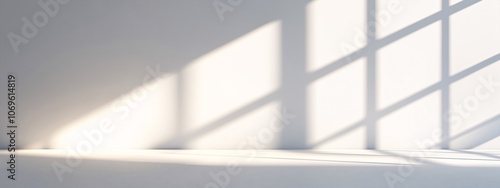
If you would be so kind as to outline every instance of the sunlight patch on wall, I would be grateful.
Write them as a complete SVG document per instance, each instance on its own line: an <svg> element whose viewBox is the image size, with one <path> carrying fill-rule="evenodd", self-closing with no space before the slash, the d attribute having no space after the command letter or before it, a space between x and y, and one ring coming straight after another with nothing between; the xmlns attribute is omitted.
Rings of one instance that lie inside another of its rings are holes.
<svg viewBox="0 0 500 188"><path fill-rule="evenodd" d="M79 119L67 124L58 131L51 139L50 148L63 149L71 148L75 150L83 145L90 143L93 149L119 149L140 148L144 149L153 148L167 137L175 135L174 129L176 113L175 104L176 100L175 97L176 81L176 76L173 74L169 75L164 75L142 85L95 110Z"/></svg>
<svg viewBox="0 0 500 188"><path fill-rule="evenodd" d="M441 78L440 29L439 21L388 45L378 52L377 65L377 73L378 77L377 88L377 96L378 110L382 109L418 92L431 85L440 81Z"/></svg>
<svg viewBox="0 0 500 188"><path fill-rule="evenodd" d="M484 148L490 146L483 144L500 135L500 129L495 129L498 125L498 121L492 120L500 116L500 74L500 61L496 62L474 73L451 84L450 89L450 127L451 147L455 149L466 149L475 147L480 145Z"/></svg>
<svg viewBox="0 0 500 188"><path fill-rule="evenodd" d="M426 149L419 146L426 141L433 138L433 132L437 131L441 131L440 106L441 102L440 97L440 92L435 92L427 96L411 103L402 108L397 111L387 115L380 119L377 128L377 137L378 149Z"/></svg>
<svg viewBox="0 0 500 188"><path fill-rule="evenodd" d="M450 17L450 74L455 74L477 64L478 63L496 54L500 53L500 1L492 0L483 0L463 10L458 12Z"/></svg>
<svg viewBox="0 0 500 188"><path fill-rule="evenodd" d="M360 59L336 71L317 80L310 85L308 89L308 115L309 121L308 126L308 143L314 145L332 135L338 134L343 130L347 129L363 119L366 113L366 59ZM321 144L314 148L364 149L366 144L366 126L362 125L357 128Z"/></svg>
<svg viewBox="0 0 500 188"><path fill-rule="evenodd" d="M240 147L249 148L256 147L256 149L273 149L278 147L280 138L281 131L277 131L273 130L275 121L278 118L276 112L280 112L281 102L275 101L244 114L240 114L237 118L216 128L205 134L193 138L186 144L186 148L199 148L222 149L243 149ZM251 145L255 143L255 147Z"/></svg>
<svg viewBox="0 0 500 188"><path fill-rule="evenodd" d="M366 2L361 0L351 1L347 3L341 1L323 0L316 0L310 2L307 6L307 55L308 59L307 68L307 72L313 72L335 61L343 58L358 49L365 47L366 43Z"/></svg>
<svg viewBox="0 0 500 188"><path fill-rule="evenodd" d="M441 1L429 1L407 0L377 0L377 13L378 11L377 20L377 39L383 38L409 26L413 24L418 24L419 21L441 10ZM384 11L389 11L391 6L392 2L398 2L400 10L393 13L381 13ZM391 15L389 19L387 15ZM399 12L399 14L393 14Z"/></svg>
<svg viewBox="0 0 500 188"><path fill-rule="evenodd" d="M197 59L184 69L184 77L186 78L185 89L186 113L186 120L184 129L187 133L201 129L209 124L234 113L237 110L274 92L278 89L280 82L281 40L281 23L278 21L274 21L263 26ZM198 139L194 145L198 147L220 147L211 140L205 139ZM235 135L241 134L245 135L245 128L231 133ZM251 125L255 122L259 122L259 119L248 119L247 125ZM227 126L225 125L213 125L216 126ZM205 134L212 134L209 131Z"/></svg>

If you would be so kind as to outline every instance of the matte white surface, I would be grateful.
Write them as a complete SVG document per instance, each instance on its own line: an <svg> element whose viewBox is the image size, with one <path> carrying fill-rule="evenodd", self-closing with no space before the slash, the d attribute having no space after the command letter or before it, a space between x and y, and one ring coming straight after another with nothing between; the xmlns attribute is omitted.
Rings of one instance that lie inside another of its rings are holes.
<svg viewBox="0 0 500 188"><path fill-rule="evenodd" d="M478 107L466 112L468 117L460 117L460 126L451 126L457 113L455 106L470 102L483 78L492 77L497 83L500 79L500 0L477 0L449 1L386 0L368 1L313 0L247 0L224 14L224 20L220 21L212 1L188 0L167 1L161 0L136 1L132 0L73 0L59 6L58 11L16 53L7 37L9 33L22 34L23 18L30 20L44 10L37 3L56 0L0 1L0 78L5 79L10 72L18 75L17 117L20 125L18 147L26 149L54 149L77 148L79 143L86 140L85 133L93 131L104 121L112 121L117 128L105 135L102 143L92 146L97 149L238 149L247 138L266 134L269 140L260 143L260 149L422 149L418 143L431 139L437 149L445 144L454 149L500 149L498 144L500 113L500 85L489 91L489 98L479 101ZM282 131L264 132L279 117L274 112L284 110L294 116ZM439 132L449 133L450 140L432 138ZM0 136L0 148L6 149L9 139L5 136ZM0 114L6 115L6 100L0 100ZM376 29L375 36L365 32L370 29ZM0 92L0 98L5 99L8 92ZM2 81L0 89L7 89ZM2 125L0 132L7 132Z"/></svg>
<svg viewBox="0 0 500 188"><path fill-rule="evenodd" d="M5 178L0 178L0 184L9 187L23 188L94 187L98 188L113 187L173 187L180 188L203 187L208 183L214 181L209 174L226 171L228 164L240 168L239 174L230 176L228 187L242 188L247 187L272 188L285 187L315 187L319 188L336 187L356 188L373 187L381 188L390 186L384 177L385 173L392 173L401 177L406 181L397 183L394 187L416 188L425 187L494 187L500 184L498 177L500 170L500 151L491 151L399 150L386 151L360 150L259 150L248 151L228 150L123 150L96 152L86 158L82 159L81 164L74 168L72 173L64 174L63 181L59 182L51 166L55 162L65 164L66 152L59 150L23 150L18 152L17 181L10 181ZM410 168L414 170L405 177L400 175L400 170L407 173ZM7 151L1 151L2 158L6 157ZM417 158L410 158L410 156L421 156ZM251 155L254 151L256 156Z"/></svg>

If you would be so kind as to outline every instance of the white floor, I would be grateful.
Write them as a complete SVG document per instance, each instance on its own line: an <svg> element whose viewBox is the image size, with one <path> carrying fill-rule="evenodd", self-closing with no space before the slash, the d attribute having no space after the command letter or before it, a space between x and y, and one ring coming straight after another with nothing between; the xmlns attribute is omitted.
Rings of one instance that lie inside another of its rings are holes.
<svg viewBox="0 0 500 188"><path fill-rule="evenodd" d="M427 187L500 187L500 151L459 151L437 150L412 151L334 150L206 150L140 150L94 151L86 157L79 159L62 150L23 150L16 152L16 181L8 180L5 162L1 165L3 177L0 177L0 187L40 188L77 187L162 187L185 188L204 187L265 188L288 187L310 187L314 188L339 187L353 188L358 187L412 187L416 188ZM2 161L8 161L8 151L0 151ZM62 173L60 182L54 166Z"/></svg>

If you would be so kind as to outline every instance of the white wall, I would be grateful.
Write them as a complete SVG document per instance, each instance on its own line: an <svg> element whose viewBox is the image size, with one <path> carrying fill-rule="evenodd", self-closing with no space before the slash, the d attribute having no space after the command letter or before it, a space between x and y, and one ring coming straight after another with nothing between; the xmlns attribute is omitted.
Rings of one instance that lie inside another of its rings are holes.
<svg viewBox="0 0 500 188"><path fill-rule="evenodd" d="M459 149L464 148L499 149L500 136L500 86L485 87L481 80L500 80L500 12L500 2L495 0L473 1L469 0L448 2L399 0L355 1L323 0L308 1L266 0L243 1L239 6L220 0L233 11L224 12L222 21L211 1L180 0L174 1L79 1L59 2L57 11L44 24L41 16L34 36L22 36L23 16L31 21L44 9L36 3L53 1L0 1L0 78L5 79L9 72L18 76L18 96L19 146L23 148L78 148L90 142L93 148L193 148L199 149L256 147L261 148L386 149L417 149L427 146ZM11 32L27 38L28 42L19 45L17 54L7 35ZM113 128L104 132L99 128L102 123L110 123ZM451 140L440 141L439 134L443 129ZM9 140L3 135L0 140L0 147L5 147ZM1 100L0 105L6 107L6 100ZM2 106L0 113L7 113ZM5 90L0 97L6 98Z"/></svg>

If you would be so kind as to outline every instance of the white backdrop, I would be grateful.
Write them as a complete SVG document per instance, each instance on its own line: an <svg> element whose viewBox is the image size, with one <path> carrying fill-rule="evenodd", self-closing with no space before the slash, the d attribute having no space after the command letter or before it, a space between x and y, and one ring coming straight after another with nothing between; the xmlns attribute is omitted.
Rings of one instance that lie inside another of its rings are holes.
<svg viewBox="0 0 500 188"><path fill-rule="evenodd" d="M20 148L77 148L89 143L96 149L151 148L224 149L259 148L292 149L384 149L460 148L500 149L500 63L500 2L495 0L471 1L419 1L403 0L351 1L329 0L299 1L277 0L228 1L222 0L128 1L70 1L40 0L36 1L0 1L0 78L4 80L10 72L17 76L18 142ZM0 100L0 117L6 119L6 100ZM2 80L0 97L5 99L7 95L6 81ZM8 145L8 139L3 132L0 141L0 149ZM7 130L2 122L2 132Z"/></svg>

